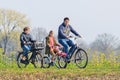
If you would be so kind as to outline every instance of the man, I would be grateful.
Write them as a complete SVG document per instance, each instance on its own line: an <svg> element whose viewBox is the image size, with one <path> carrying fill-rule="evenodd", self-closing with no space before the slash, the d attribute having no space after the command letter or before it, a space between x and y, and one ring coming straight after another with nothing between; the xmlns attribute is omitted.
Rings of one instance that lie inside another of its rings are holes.
<svg viewBox="0 0 120 80"><path fill-rule="evenodd" d="M68 56L71 55L75 49L76 48L75 45L72 40L68 39L70 38L70 32L71 32L76 35L76 36L81 37L72 27L73 26L69 25L69 19L67 16L65 19L64 17L64 22L59 26L58 35L58 40L60 44L64 47L65 53L67 53L67 57L66 58L69 62L70 57ZM71 47L70 49L69 51L69 47Z"/></svg>
<svg viewBox="0 0 120 80"><path fill-rule="evenodd" d="M32 36L30 34L30 28L29 27L25 27L23 30L22 34L20 36L21 47L23 50L23 55L22 59L25 60L26 60L27 57L28 59L28 53L31 49L31 45L27 43L33 42Z"/></svg>

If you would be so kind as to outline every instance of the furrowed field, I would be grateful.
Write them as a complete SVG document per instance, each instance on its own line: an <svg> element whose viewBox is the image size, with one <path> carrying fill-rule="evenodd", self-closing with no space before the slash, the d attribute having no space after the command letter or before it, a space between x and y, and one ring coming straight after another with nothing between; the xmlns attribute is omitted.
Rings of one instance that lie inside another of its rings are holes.
<svg viewBox="0 0 120 80"><path fill-rule="evenodd" d="M92 53L92 58L89 62L86 68L85 69L81 69L77 68L77 66L76 65L72 63L68 64L67 68L65 69L59 69L54 66L55 67L51 67L47 69L41 68L34 68L32 64L29 64L27 68L21 69L18 68L15 61L15 58L12 58L14 59L4 56L6 55L1 55L0 58L1 59L0 62L0 80L120 80L120 61L119 63L120 56L114 56L112 52L107 59L106 59L104 54L102 53L99 54L101 55L97 55L95 52L93 55ZM89 52L88 55L90 55Z"/></svg>

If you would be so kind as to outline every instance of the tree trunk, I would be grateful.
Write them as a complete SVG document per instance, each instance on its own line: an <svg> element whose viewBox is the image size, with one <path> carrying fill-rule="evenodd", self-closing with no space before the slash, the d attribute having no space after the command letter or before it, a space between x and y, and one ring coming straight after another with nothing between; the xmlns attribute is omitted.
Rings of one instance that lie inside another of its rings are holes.
<svg viewBox="0 0 120 80"><path fill-rule="evenodd" d="M3 55L6 54L7 50L7 46L8 40L8 36L6 35L4 42L4 46L3 51L4 49L3 54Z"/></svg>

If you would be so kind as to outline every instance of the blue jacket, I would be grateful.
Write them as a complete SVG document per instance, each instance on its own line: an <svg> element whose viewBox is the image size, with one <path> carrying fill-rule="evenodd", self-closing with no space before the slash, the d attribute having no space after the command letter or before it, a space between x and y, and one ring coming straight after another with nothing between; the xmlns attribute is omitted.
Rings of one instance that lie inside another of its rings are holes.
<svg viewBox="0 0 120 80"><path fill-rule="evenodd" d="M71 32L77 36L80 36L72 27L70 24L67 28L63 22L59 27L58 32L58 39L67 39L67 35L68 37L70 35L70 31Z"/></svg>

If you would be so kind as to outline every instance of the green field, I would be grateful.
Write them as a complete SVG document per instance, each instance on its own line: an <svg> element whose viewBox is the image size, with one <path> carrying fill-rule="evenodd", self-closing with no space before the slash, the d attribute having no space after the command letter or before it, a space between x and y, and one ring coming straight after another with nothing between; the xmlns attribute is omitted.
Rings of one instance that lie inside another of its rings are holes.
<svg viewBox="0 0 120 80"><path fill-rule="evenodd" d="M35 67L31 64L28 65L27 68L23 68L23 69L18 68L16 63L14 59L10 61L9 58L3 55L0 55L0 80L120 80L120 62L117 60L120 59L119 56L115 57L117 56L110 55L109 59L106 59L104 54L102 52L101 55L98 56L94 54L94 55L90 61L89 62L86 68L84 69L80 69L73 63L68 64L67 68L65 69L58 69L58 68L54 66L47 69L41 68L33 68Z"/></svg>
<svg viewBox="0 0 120 80"><path fill-rule="evenodd" d="M104 80L102 79L111 80L119 80L120 78L120 67L119 63L116 65L104 65L106 64L100 65L92 65L92 63L89 63L87 67L84 69L80 69L75 66L77 65L70 63L72 64L68 64L68 67L65 69L59 69L55 67L56 66L47 69L41 68L34 68L32 64L30 64L27 68L21 69L18 68L16 64L11 65L13 66L7 65L0 65L1 66L0 69L0 80Z"/></svg>

